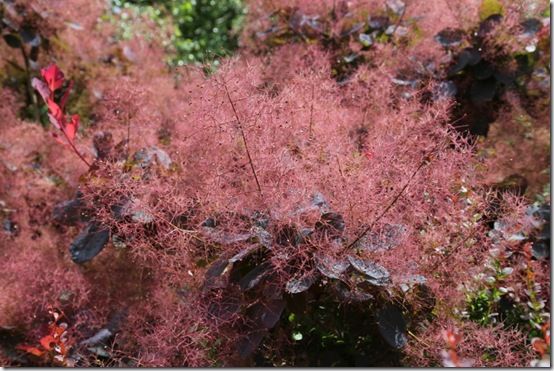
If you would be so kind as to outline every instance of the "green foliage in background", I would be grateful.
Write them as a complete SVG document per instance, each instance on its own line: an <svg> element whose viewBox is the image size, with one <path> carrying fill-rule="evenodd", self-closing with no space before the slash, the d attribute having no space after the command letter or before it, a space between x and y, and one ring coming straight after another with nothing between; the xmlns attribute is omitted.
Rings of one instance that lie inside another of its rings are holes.
<svg viewBox="0 0 554 371"><path fill-rule="evenodd" d="M170 41L173 51L171 61L173 65L181 65L193 63L198 64L208 64L214 67L218 65L218 58L231 54L238 46L238 37L246 12L246 8L241 0L112 0L112 11L116 14L120 14L122 9L131 9L146 14L157 23L166 23L165 20L170 20L172 25Z"/></svg>

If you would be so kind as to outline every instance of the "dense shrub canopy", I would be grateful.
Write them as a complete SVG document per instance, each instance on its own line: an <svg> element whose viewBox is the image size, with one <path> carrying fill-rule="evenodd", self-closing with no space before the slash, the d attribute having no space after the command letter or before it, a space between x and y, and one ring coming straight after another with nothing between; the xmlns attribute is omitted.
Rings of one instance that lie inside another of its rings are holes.
<svg viewBox="0 0 554 371"><path fill-rule="evenodd" d="M0 1L2 15L0 137L0 216L2 220L0 295L0 363L9 366L471 366L546 365L550 352L550 232L549 15L540 2L473 1L462 4L438 1L209 1L16 1Z"/></svg>

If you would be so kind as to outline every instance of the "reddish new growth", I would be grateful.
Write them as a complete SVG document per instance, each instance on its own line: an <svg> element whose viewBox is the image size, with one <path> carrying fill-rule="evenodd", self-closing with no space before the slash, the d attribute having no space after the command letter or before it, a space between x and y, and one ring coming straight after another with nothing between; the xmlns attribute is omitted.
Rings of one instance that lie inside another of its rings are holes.
<svg viewBox="0 0 554 371"><path fill-rule="evenodd" d="M447 350L442 350L443 364L446 367L471 367L474 361L467 359L463 359L459 357L456 350L457 346L461 342L462 338L456 329L450 329L443 331L443 338L447 345Z"/></svg>
<svg viewBox="0 0 554 371"><path fill-rule="evenodd" d="M549 363L550 355L550 322L548 322L542 326L542 338L537 337L532 339L531 343L534 351L540 355L540 360L547 360ZM535 367L536 365L531 364ZM537 363L538 361L533 362Z"/></svg>
<svg viewBox="0 0 554 371"><path fill-rule="evenodd" d="M55 92L62 87L65 79L62 71L54 64L50 64L48 67L41 69L41 73L43 81L33 77L32 85L42 97L48 107L48 115L50 123L62 133L65 140L60 137L57 133L53 132L52 135L57 141L63 145L69 146L73 151L86 165L90 167L89 163L77 149L75 146L75 138L79 124L79 115L73 114L68 122L64 111L73 83L69 80L69 84L58 103L55 100Z"/></svg>
<svg viewBox="0 0 554 371"><path fill-rule="evenodd" d="M24 351L35 356L43 358L48 363L54 362L56 364L64 366L68 366L67 357L69 349L66 335L67 323L61 321L64 316L62 312L56 309L50 309L49 313L54 319L48 323L48 333L39 340L39 344L38 347L26 345L18 345L16 348Z"/></svg>

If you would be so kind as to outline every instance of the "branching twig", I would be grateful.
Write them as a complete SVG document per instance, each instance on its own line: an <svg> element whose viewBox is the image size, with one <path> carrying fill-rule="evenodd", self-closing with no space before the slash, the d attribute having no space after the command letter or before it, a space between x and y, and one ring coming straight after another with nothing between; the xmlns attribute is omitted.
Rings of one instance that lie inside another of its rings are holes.
<svg viewBox="0 0 554 371"><path fill-rule="evenodd" d="M233 100L232 99L228 90L226 83L224 81L223 85L228 99L231 105L233 111L236 118L240 133L244 143L246 152L248 159L259 193L263 196L262 190L257 176L251 155L249 149L248 144L244 130Z"/></svg>
<svg viewBox="0 0 554 371"><path fill-rule="evenodd" d="M310 111L309 130L309 139L312 139L313 137L313 117L314 99L314 84L312 84L311 101Z"/></svg>
<svg viewBox="0 0 554 371"><path fill-rule="evenodd" d="M362 231L354 241L347 246L347 250L353 246L357 243L370 231L371 231L378 221L393 207L403 194L413 179L420 170L431 160L431 156L433 152L437 149L440 143L439 143L425 155L423 159L419 165L414 171L406 183L398 193L379 215L374 219L372 223Z"/></svg>
<svg viewBox="0 0 554 371"><path fill-rule="evenodd" d="M417 341L421 343L429 348L431 348L431 346L427 343L418 337L410 331L408 329L407 333Z"/></svg>
<svg viewBox="0 0 554 371"><path fill-rule="evenodd" d="M82 161L83 161L90 169L91 165L84 157L80 152L75 146L68 136L64 128L61 129L61 130L68 143L72 149L73 151L80 159Z"/></svg>

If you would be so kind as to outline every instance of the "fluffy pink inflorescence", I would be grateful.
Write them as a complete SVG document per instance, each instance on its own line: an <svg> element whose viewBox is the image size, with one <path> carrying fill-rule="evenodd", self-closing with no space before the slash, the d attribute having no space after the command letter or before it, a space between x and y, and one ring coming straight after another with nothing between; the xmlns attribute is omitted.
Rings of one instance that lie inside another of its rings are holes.
<svg viewBox="0 0 554 371"><path fill-rule="evenodd" d="M314 193L322 194L332 209L345 217L345 239L351 243L375 220L401 192L400 197L373 227L377 231L387 224L402 224L406 230L394 251L374 252L365 256L386 267L395 281L409 274L423 274L429 278L428 284L443 303L458 303L463 294L455 290L458 283L465 279L475 259L486 252L476 244L480 237L467 240L466 236L483 235L472 217L483 201L477 193L473 193L469 204L462 189L476 183L470 146L447 126L449 102L443 100L423 107L417 98L400 100L386 70L360 68L349 85L342 87L330 78L327 57L315 47L291 45L276 50L269 65L254 57L237 58L224 64L217 73L207 79L195 71L188 72L188 79L175 89L170 80L156 80L146 89L136 93L133 80L122 81L116 90L106 90L106 118L98 127L112 132L116 141L127 137L125 124L130 123L131 147L135 150L154 143L155 133L161 127L170 128L171 142L163 147L174 161L171 169L158 168L156 176L146 178L134 168L128 175L120 175L117 166L106 163L99 168L100 183L90 182L84 193L88 198L102 201L96 215L127 241L133 259L151 270L152 281L166 282L172 288L187 282L195 288L202 284L203 269L198 266L198 260L211 260L220 255L239 251L241 244L209 249L198 242L197 226L208 217L226 214L222 223L228 232L242 232L244 227L234 215L250 215L256 211L269 213L274 232L286 224L309 225L317 221L318 215L300 212ZM109 206L123 198L131 198L136 209L144 210L154 217L156 232L152 235L140 224L114 220ZM272 263L279 282L287 282L290 262L295 261L301 271L312 253L301 248L291 252L294 259L273 258ZM199 322L201 311L181 317L177 308L169 317L155 321L153 333L168 331L172 321ZM322 239L315 249L336 256L346 253ZM269 69L278 68L285 62L298 68L271 80ZM151 353L157 360L146 355L146 364L159 365L172 363L159 358L165 353L160 350ZM176 228L174 218L193 209L188 226ZM162 349L162 345L152 345L158 336L136 336L147 348ZM170 113L153 109L162 101L171 108ZM193 295L187 302L200 303L202 299ZM130 99L125 89L137 94ZM253 161L250 165L245 144ZM226 91L235 107L238 121Z"/></svg>

